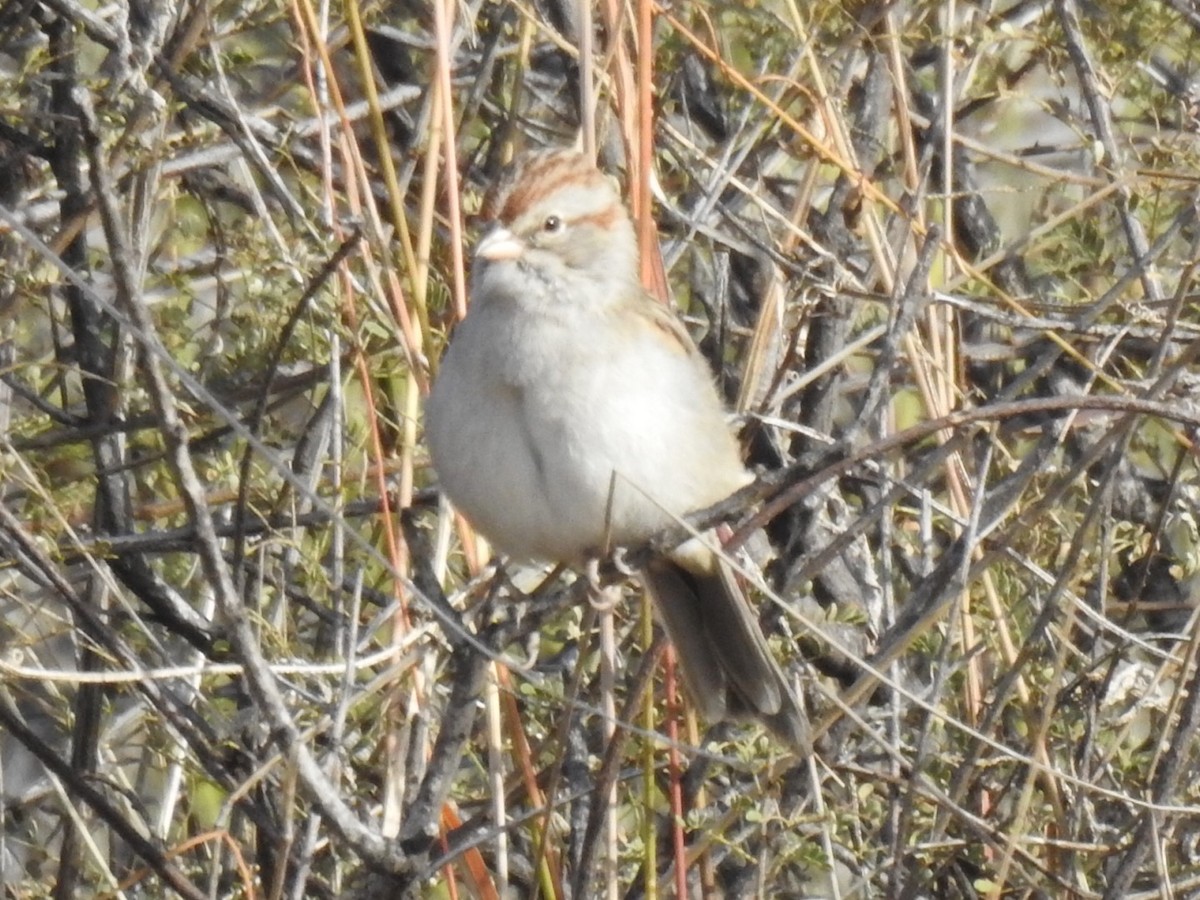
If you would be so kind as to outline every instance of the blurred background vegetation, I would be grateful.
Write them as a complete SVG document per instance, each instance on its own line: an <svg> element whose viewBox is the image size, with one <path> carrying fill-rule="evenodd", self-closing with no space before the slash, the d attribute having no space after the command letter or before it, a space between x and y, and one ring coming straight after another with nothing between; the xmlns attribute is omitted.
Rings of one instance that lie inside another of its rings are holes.
<svg viewBox="0 0 1200 900"><path fill-rule="evenodd" d="M1190 0L933 2L379 2L1 0L0 40L0 879L6 897L1048 897L1200 897L1197 473L1200 17ZM753 726L708 728L688 711L636 585L605 569L616 604L594 603L573 573L490 567L487 551L439 501L420 435L420 404L451 325L461 314L482 190L515 150L579 140L623 183L641 228L646 286L685 315L733 407L757 487L719 512L739 535L763 527L754 579L766 632L802 691L820 735L813 760L796 759Z"/></svg>

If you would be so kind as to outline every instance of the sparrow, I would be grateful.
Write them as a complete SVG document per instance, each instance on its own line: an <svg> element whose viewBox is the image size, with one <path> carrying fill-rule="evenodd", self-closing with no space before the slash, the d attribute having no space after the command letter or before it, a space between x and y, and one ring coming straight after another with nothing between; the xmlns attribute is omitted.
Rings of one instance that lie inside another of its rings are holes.
<svg viewBox="0 0 1200 900"><path fill-rule="evenodd" d="M516 559L578 564L614 547L643 544L687 514L713 505L752 481L706 363L679 320L641 289L635 229L614 182L577 151L553 148L521 155L495 184L484 212L493 223L473 251L469 313L454 331L425 407L425 435L442 490L466 519L500 551ZM679 659L683 681L695 706L708 721L758 719L797 753L811 753L810 725L794 692L771 653L758 622L728 564L705 543L694 538L670 553L651 559L640 572Z"/></svg>

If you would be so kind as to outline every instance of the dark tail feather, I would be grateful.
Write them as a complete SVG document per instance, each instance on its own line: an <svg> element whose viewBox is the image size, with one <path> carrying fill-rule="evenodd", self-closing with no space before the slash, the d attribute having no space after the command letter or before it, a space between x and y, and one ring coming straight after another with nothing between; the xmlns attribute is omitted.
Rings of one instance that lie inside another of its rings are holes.
<svg viewBox="0 0 1200 900"><path fill-rule="evenodd" d="M644 575L679 660L683 679L696 706L708 721L756 718L801 755L811 754L811 733L808 721L791 687L770 652L757 621L731 571L719 561L712 573L696 573L662 556L649 563Z"/></svg>

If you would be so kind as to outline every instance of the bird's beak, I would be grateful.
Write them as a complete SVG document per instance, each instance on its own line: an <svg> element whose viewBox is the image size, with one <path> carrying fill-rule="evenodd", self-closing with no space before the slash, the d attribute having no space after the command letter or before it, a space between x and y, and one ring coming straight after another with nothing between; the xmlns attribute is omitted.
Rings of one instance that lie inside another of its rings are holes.
<svg viewBox="0 0 1200 900"><path fill-rule="evenodd" d="M525 243L508 229L503 227L499 227L487 233L477 246L475 252L477 258L493 262L517 259L525 250Z"/></svg>

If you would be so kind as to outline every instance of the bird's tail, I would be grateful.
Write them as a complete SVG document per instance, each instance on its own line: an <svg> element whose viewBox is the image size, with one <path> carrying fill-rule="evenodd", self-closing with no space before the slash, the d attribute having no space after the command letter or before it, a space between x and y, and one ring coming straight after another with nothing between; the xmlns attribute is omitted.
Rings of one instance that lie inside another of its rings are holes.
<svg viewBox="0 0 1200 900"><path fill-rule="evenodd" d="M644 576L668 635L675 648L684 681L694 703L708 721L756 718L799 754L806 755L812 752L810 724L791 686L771 654L754 613L729 566L710 552L701 565L691 556L686 563L665 557L656 558L645 569Z"/></svg>

